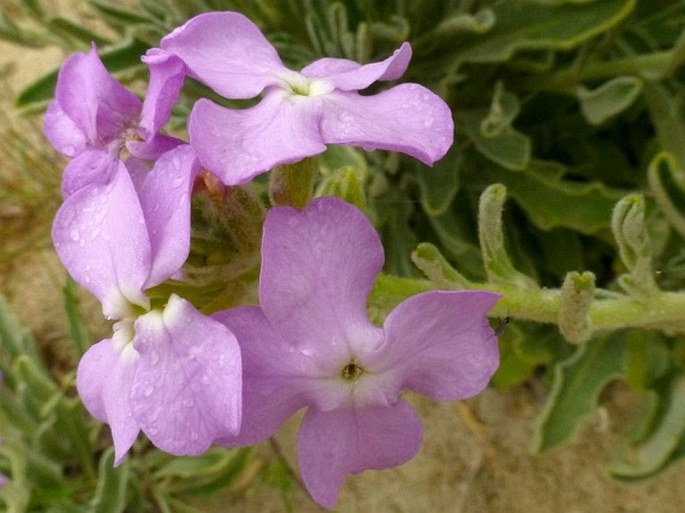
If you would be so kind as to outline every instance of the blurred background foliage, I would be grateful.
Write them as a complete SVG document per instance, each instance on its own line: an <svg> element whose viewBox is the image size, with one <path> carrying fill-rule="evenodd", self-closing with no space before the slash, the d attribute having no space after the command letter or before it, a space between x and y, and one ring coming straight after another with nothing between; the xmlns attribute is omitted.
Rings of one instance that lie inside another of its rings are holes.
<svg viewBox="0 0 685 513"><path fill-rule="evenodd" d="M139 57L175 27L202 11L239 10L259 25L287 65L295 69L325 55L367 62L385 58L405 40L411 42L415 54L403 81L416 81L438 92L453 108L456 130L454 148L433 169L394 153L332 149L321 158L317 194L336 194L366 210L382 234L386 253L386 273L378 282L369 309L379 318L406 295L430 288L486 288L506 294L494 316L512 320L501 335L502 365L492 384L503 390L533 378L548 381L551 391L531 445L539 452L567 443L594 408L603 389L612 381L623 380L644 403L632 430L607 470L617 480L632 481L652 476L685 454L685 71L685 0L283 0L147 0L79 2L79 19L55 2L35 0L0 0L0 37L26 47L58 46L68 53L97 44L107 69L142 94L147 73ZM111 468L112 453L102 428L87 416L75 396L73 373L55 376L5 306L0 302L0 366L6 378L0 396L0 470L11 478L0 494L12 511L194 511L185 496L222 487L245 487L259 460L247 450L213 450L199 459L166 457L140 441L133 455L117 470ZM54 158L33 150L14 155L31 172L0 182L0 202L43 215L46 227L58 193L58 177L44 169ZM254 283L259 248L234 234L222 275ZM14 105L28 115L40 112L51 98L59 65L17 94ZM181 134L194 101L202 95L230 104L189 78L168 129ZM89 344L69 286L64 295L76 355ZM236 192L245 208L222 228L260 218L248 191ZM285 490L292 485L287 470L262 468L258 470ZM223 214L201 206L196 200L194 227ZM196 236L189 274L208 263ZM201 286L235 298L249 295L242 286L212 289L204 281ZM23 247L9 244L0 258L14 258ZM232 236L218 231L211 236L218 240Z"/></svg>

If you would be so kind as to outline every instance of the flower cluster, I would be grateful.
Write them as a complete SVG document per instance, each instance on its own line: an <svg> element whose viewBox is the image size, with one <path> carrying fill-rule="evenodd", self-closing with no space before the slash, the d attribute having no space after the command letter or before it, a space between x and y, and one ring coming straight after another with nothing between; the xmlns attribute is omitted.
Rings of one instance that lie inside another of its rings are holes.
<svg viewBox="0 0 685 513"><path fill-rule="evenodd" d="M398 79L407 68L412 50L406 42L385 61L363 65L344 59L321 58L298 72L285 68L276 52L254 24L238 13L220 12L199 15L172 32L142 58L151 71L148 89L142 102L107 73L95 50L69 57L60 71L54 100L45 116L45 134L54 147L71 159L63 174L63 203L52 226L55 249L72 277L101 301L104 315L115 321L112 336L93 345L82 358L77 371L77 390L91 415L110 425L118 465L141 431L159 448L176 455L202 454L211 444L250 445L267 439L297 410L307 408L300 434L298 453L303 480L316 502L332 508L346 474L398 465L417 454L423 431L414 410L399 395L407 389L445 401L471 397L484 388L498 364L497 340L484 315L499 298L495 293L469 291L432 291L409 298L391 311L381 328L371 323L366 314L366 299L384 262L381 241L363 212L335 197L317 198L301 211L285 206L270 209L263 228L259 306L244 306L205 315L186 299L172 293L162 301L148 291L171 278L183 280L182 268L190 249L190 204L195 181L203 168L227 185L239 185L272 168L323 152L330 143L400 151L431 165L451 146L453 126L450 110L438 96L418 84L399 85L372 96L358 93L377 81ZM189 143L161 133L187 76L196 79L228 99L261 98L255 106L235 111L200 98L188 118Z"/></svg>

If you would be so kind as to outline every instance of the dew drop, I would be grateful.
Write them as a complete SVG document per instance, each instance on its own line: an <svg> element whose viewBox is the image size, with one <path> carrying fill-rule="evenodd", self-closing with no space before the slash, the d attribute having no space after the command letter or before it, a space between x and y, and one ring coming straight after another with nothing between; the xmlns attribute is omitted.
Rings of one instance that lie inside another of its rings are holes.
<svg viewBox="0 0 685 513"><path fill-rule="evenodd" d="M144 396L148 397L151 396L154 390L154 388L153 386L149 386L145 388L144 392Z"/></svg>
<svg viewBox="0 0 685 513"><path fill-rule="evenodd" d="M77 242L80 238L80 234L78 230L76 229L72 229L70 232L70 237L73 241Z"/></svg>

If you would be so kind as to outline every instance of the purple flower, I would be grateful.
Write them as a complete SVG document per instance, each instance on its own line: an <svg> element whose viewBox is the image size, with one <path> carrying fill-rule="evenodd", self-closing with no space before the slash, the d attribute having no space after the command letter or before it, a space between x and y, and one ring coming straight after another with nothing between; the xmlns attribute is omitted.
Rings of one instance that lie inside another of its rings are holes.
<svg viewBox="0 0 685 513"><path fill-rule="evenodd" d="M164 307L152 305L146 291L178 273L189 252L190 224L190 192L200 165L189 145L182 145L161 155L152 170L135 183L123 162L119 161L109 181L85 186L69 195L55 217L52 234L56 251L72 277L99 299L108 318L117 320L113 336L92 346L83 357L77 370L77 389L92 416L110 424L118 465L142 430L157 447L176 455L200 454L217 438L234 435L239 430L241 411L241 372L240 351L233 333L222 324L198 312L190 303L172 294Z"/></svg>
<svg viewBox="0 0 685 513"><path fill-rule="evenodd" d="M261 102L252 108L240 110L226 109L206 99L198 100L191 113L188 128L191 142L202 164L229 185L240 184L277 165L292 162L323 152L328 144L354 145L369 149L379 148L406 153L429 165L443 156L453 141L453 124L450 109L437 95L417 84L403 84L374 95L363 96L357 93L379 80L395 80L404 73L411 57L411 48L406 42L390 57L381 62L364 65L346 59L326 58L318 60L296 73L283 65L275 50L255 25L241 14L232 12L213 12L196 16L161 40L161 49L182 58L188 75L204 83L226 98L247 99L263 93Z"/></svg>
<svg viewBox="0 0 685 513"><path fill-rule="evenodd" d="M67 197L84 186L96 183L107 183L117 171L121 159L136 180L149 167L144 161L153 160L183 142L175 138L158 134L159 130L168 120L183 83L184 71L182 61L170 55L152 52L144 58L151 70L151 77L145 101L141 101L112 77L106 70L94 46L88 53L76 53L65 61L59 73L54 100L47 109L44 121L44 133L56 150L73 159L65 168L62 186L63 195Z"/></svg>
<svg viewBox="0 0 685 513"><path fill-rule="evenodd" d="M500 296L486 291L431 291L411 297L391 311L381 329L368 321L365 302L384 259L381 241L362 212L335 197L318 198L301 212L287 206L270 209L264 227L259 307L240 307L213 314L237 335L243 358L243 420L240 435L220 441L226 444L249 445L272 436L282 423L300 408L308 407L299 435L298 456L302 477L313 498L324 507L333 507L345 475L400 465L417 454L423 430L415 412L400 396L401 390L409 390L442 400L459 400L475 395L484 388L499 364L497 341L485 315Z"/></svg>

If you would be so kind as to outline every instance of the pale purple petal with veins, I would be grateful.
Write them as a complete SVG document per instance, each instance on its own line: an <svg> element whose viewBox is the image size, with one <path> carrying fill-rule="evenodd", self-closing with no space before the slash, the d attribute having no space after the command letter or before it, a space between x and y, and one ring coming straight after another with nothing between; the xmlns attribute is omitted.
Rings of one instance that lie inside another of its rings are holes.
<svg viewBox="0 0 685 513"><path fill-rule="evenodd" d="M138 200L138 196L124 165L120 162L117 171L109 184L84 187L68 197L57 213L53 225L52 236L56 250L62 262L74 279L98 298L103 306L103 313L110 318L121 319L129 313L128 303L134 303L147 307L149 301L143 293L143 285L148 278L151 262L150 243L143 213Z"/></svg>
<svg viewBox="0 0 685 513"><path fill-rule="evenodd" d="M67 59L60 70L55 91L55 102L59 105L59 109L82 134L85 141L93 147L103 147L119 136L124 129L138 119L142 106L139 99L115 80L106 70L97 54L97 50L94 46L89 52L76 54ZM67 122L62 122L52 115L45 119L45 132L48 139L58 141L58 151L63 146L58 132Z"/></svg>
<svg viewBox="0 0 685 513"><path fill-rule="evenodd" d="M399 304L387 317L384 326L386 341L384 346L364 359L365 368L372 373L383 373L394 381L398 389L408 389L441 400L462 400L483 391L499 364L499 355L497 338L487 321L486 314L495 304L500 295L485 291L430 291L410 298Z"/></svg>
<svg viewBox="0 0 685 513"><path fill-rule="evenodd" d="M69 162L64 169L61 187L63 197L66 198L83 187L94 184L105 185L112 179L119 166L119 161L117 153L109 150L95 149L85 149Z"/></svg>
<svg viewBox="0 0 685 513"><path fill-rule="evenodd" d="M305 157L323 152L326 148L321 139L318 128L320 116L320 102L304 97L294 97L281 90L274 90L267 93L259 104L249 109L237 110L224 108L206 99L196 102L189 118L188 127L191 143L203 165L228 185L238 185L248 181L258 174L281 164L298 161Z"/></svg>
<svg viewBox="0 0 685 513"><path fill-rule="evenodd" d="M278 83L277 73L287 72L273 46L263 35L255 24L241 14L234 12L212 12L198 15L162 39L160 45L162 49L177 55L183 60L190 76L206 84L224 97L236 99L247 99L255 97L266 87Z"/></svg>
<svg viewBox="0 0 685 513"><path fill-rule="evenodd" d="M203 453L216 439L236 435L240 427L242 395L240 350L235 337L224 325L203 315L185 300L173 294L163 312L152 311L136 320L134 345L140 357L131 395L131 404L135 418L143 431L157 447L176 455L195 455Z"/></svg>
<svg viewBox="0 0 685 513"><path fill-rule="evenodd" d="M358 146L368 149L384 149L405 153L429 165L442 158L452 144L454 127L450 109L439 96L422 86L415 84L402 84L373 96L362 96L353 92L348 93L335 91L326 96L321 123L321 133L325 143Z"/></svg>
<svg viewBox="0 0 685 513"><path fill-rule="evenodd" d="M190 197L195 178L199 170L199 163L192 148L187 144L178 147L164 154L156 161L153 169L145 177L139 191L139 199L145 220L151 247L151 264L148 278L142 288L146 289L159 284L168 279L180 269L188 256L190 247Z"/></svg>
<svg viewBox="0 0 685 513"><path fill-rule="evenodd" d="M335 88L342 91L355 91L365 89L375 82L381 80L394 80L400 77L406 70L412 55L410 43L405 42L388 58L380 62L363 65L347 59L327 58L320 59L310 64L300 71L304 76L324 78L332 83Z"/></svg>
<svg viewBox="0 0 685 513"><path fill-rule="evenodd" d="M143 132L143 137L151 140L168 121L173 107L177 101L185 79L185 67L182 60L174 55L159 49L150 49L142 59L147 65L150 71L150 78L143 105L139 126Z"/></svg>
<svg viewBox="0 0 685 513"><path fill-rule="evenodd" d="M110 425L115 449L115 466L121 462L137 437L140 429L131 412L129 397L137 362L137 355L129 343L118 349L111 339L106 339L89 348L81 360L77 372L77 387L79 394L90 413L100 420L105 421Z"/></svg>
<svg viewBox="0 0 685 513"><path fill-rule="evenodd" d="M338 359L344 360L355 352L377 347L382 342L382 332L368 321L366 310L366 300L375 279L383 264L383 251L379 237L364 215L340 199L329 197L313 200L302 212L289 207L276 207L270 210L264 225L262 248L262 266L260 282L260 304L266 316L279 334L308 354L327 353L334 362Z"/></svg>
<svg viewBox="0 0 685 513"><path fill-rule="evenodd" d="M127 140L125 145L130 154L139 159L148 160L154 160L166 152L184 143L184 141L174 137L161 134L160 133L148 140Z"/></svg>
<svg viewBox="0 0 685 513"><path fill-rule="evenodd" d="M418 452L422 439L421 423L413 409L405 401L401 400L391 407L341 408L326 412L309 409L302 422L298 442L298 461L303 481L313 498L324 507L333 508L346 475L359 473L367 469L382 469L399 465L410 459Z"/></svg>
<svg viewBox="0 0 685 513"><path fill-rule="evenodd" d="M46 137L52 146L59 152L68 157L74 157L87 148L88 141L86 135L62 109L57 101L52 101L45 112L44 121L44 132Z"/></svg>
<svg viewBox="0 0 685 513"><path fill-rule="evenodd" d="M76 384L79 395L86 408L91 415L102 422L107 422L107 415L103 399L103 388L106 383L105 377L115 365L118 354L112 350L112 339L105 339L91 346L81 358L76 375Z"/></svg>
<svg viewBox="0 0 685 513"><path fill-rule="evenodd" d="M321 369L321 362L297 349L294 345L283 339L273 328L259 307L239 307L213 314L214 318L227 326L236 336L240 344L243 364L243 381L244 399L241 431L238 436L224 439L219 442L229 445L251 445L267 439L274 434L284 421L298 410L310 404L315 404L324 409L336 407L344 398L330 383L329 377Z"/></svg>

